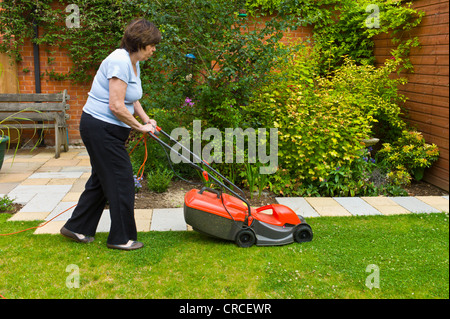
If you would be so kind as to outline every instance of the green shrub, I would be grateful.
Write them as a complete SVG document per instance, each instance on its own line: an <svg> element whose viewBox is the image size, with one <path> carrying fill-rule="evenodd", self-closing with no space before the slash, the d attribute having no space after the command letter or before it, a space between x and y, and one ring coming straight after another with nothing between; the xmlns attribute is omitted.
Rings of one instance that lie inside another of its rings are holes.
<svg viewBox="0 0 450 319"><path fill-rule="evenodd" d="M320 78L319 85L323 91L333 99L341 103L347 103L356 108L366 116L374 119L370 122L371 128L371 135L376 137L383 141L391 141L398 138L406 128L406 124L402 118L402 111L400 105L407 100L403 95L398 92L399 86L405 84L407 80L401 77L394 78L391 76L403 63L402 59L387 59L382 67L375 67L371 65L357 65L352 60L347 58L343 66L336 71L333 76Z"/></svg>
<svg viewBox="0 0 450 319"><path fill-rule="evenodd" d="M364 147L361 141L376 134L375 126L381 124L385 127L389 127L392 132L400 132L405 125L399 116L401 112L398 103L404 99L397 93L397 86L404 79L392 79L388 77L401 61L389 60L380 68L364 65L359 66L347 58L345 64L331 77L317 77L316 73L314 52L306 49L288 64L282 65L280 72L274 73L271 84L261 89L249 105L244 107L247 121L252 125L261 124L266 127L277 127L279 131L279 162L281 170L271 179L272 190L285 194L339 194L343 195L364 194L372 194L376 191L366 175L370 170L369 163L365 161L361 162L361 151ZM336 181L335 185L330 186L330 178Z"/></svg>
<svg viewBox="0 0 450 319"><path fill-rule="evenodd" d="M171 180L173 176L173 172L171 170L165 169L155 169L157 170L151 172L147 174L147 185L149 189L153 191L158 193L162 193L166 191L170 185Z"/></svg>
<svg viewBox="0 0 450 319"><path fill-rule="evenodd" d="M377 188L371 181L372 171L376 166L374 160L370 158L369 150L365 148L360 150L359 155L349 166L343 167L338 167L333 171L324 179L322 181L319 186L320 194L324 196L355 196L360 195L369 196L377 193Z"/></svg>
<svg viewBox="0 0 450 319"><path fill-rule="evenodd" d="M411 184L411 180L412 178L404 166L400 165L398 165L393 170L386 174L389 181L392 185L401 186L408 186Z"/></svg>
<svg viewBox="0 0 450 319"><path fill-rule="evenodd" d="M425 168L429 168L438 159L439 155L438 147L434 144L426 144L422 134L416 131L409 131L405 130L397 140L392 143L384 143L382 149L377 154L378 160L390 170L389 176L395 184L401 185L402 184L408 185L412 176L418 181L422 179Z"/></svg>
<svg viewBox="0 0 450 319"><path fill-rule="evenodd" d="M3 197L0 197L0 211L2 212L6 212L14 210L14 205L13 207L14 201L14 200L9 198L8 195L4 195Z"/></svg>

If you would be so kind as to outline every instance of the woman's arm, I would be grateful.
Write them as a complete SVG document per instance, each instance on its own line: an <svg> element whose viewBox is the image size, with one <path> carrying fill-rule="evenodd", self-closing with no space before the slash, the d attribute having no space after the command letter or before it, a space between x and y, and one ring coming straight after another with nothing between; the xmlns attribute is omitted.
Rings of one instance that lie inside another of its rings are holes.
<svg viewBox="0 0 450 319"><path fill-rule="evenodd" d="M134 110L135 114L139 116L141 118L142 122L147 124L149 123L155 126L155 128L157 124L155 120L154 119L150 119L143 109L143 108L139 101L135 101L137 102L134 102Z"/></svg>
<svg viewBox="0 0 450 319"><path fill-rule="evenodd" d="M109 106L112 112L119 120L128 125L132 128L141 132L150 132L154 133L154 126L151 124L143 124L139 123L133 115L129 112L124 103L126 94L127 84L121 80L114 77L109 80ZM137 114L140 116L143 114Z"/></svg>

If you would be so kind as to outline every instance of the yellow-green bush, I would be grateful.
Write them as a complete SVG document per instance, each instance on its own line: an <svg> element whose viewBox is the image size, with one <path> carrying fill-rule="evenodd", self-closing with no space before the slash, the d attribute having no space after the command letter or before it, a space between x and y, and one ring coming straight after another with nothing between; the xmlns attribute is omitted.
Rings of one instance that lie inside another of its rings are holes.
<svg viewBox="0 0 450 319"><path fill-rule="evenodd" d="M405 130L397 140L392 143L384 143L382 149L377 153L377 157L390 171L387 176L395 183L401 185L408 185L413 176L417 181L422 179L425 168L429 168L439 158L439 148L434 144L427 144L422 134L416 131L409 131Z"/></svg>
<svg viewBox="0 0 450 319"><path fill-rule="evenodd" d="M350 59L331 77L315 77L314 55L303 53L280 68L280 72L274 74L271 84L258 92L251 104L245 107L249 121L268 127L276 127L279 131L279 163L281 170L272 177L272 190L285 194L321 193L320 185L339 168L350 168L355 160L359 159L363 145L361 141L374 135L375 127L381 125L393 132L400 131L406 124L398 117L401 111L397 103L403 99L397 92L397 85L403 79L391 79L389 75L400 61L389 60L382 69L366 65L355 65ZM349 194L368 193L370 181L366 179L365 183L358 184ZM360 169L356 173L353 169L353 180L363 180L358 174L365 174L364 169Z"/></svg>

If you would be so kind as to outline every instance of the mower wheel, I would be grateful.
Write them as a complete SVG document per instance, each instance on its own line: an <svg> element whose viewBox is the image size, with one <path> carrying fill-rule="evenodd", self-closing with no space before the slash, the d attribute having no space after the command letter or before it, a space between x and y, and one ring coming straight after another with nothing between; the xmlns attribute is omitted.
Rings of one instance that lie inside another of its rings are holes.
<svg viewBox="0 0 450 319"><path fill-rule="evenodd" d="M294 236L294 240L299 243L311 241L313 237L313 233L311 228L308 224L304 223L300 223L302 224L298 225L293 235Z"/></svg>
<svg viewBox="0 0 450 319"><path fill-rule="evenodd" d="M236 239L235 241L238 246L243 248L247 248L253 246L256 242L256 237L253 231L248 229L244 229L244 230L239 231L236 237Z"/></svg>

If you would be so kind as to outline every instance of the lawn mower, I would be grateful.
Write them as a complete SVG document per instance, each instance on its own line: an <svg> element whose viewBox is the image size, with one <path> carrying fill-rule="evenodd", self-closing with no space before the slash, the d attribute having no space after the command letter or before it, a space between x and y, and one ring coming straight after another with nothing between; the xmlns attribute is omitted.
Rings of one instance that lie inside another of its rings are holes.
<svg viewBox="0 0 450 319"><path fill-rule="evenodd" d="M162 146L167 155L166 149L170 150L195 169L201 172L207 182L210 178L220 189L212 188L205 186L199 189L193 189L186 193L184 204L184 217L187 224L191 226L193 230L211 236L227 240L233 241L240 247L283 245L295 242L306 242L312 240L313 234L311 227L306 223L303 217L296 214L293 210L286 206L278 204L267 205L259 208L251 207L243 191L209 165L209 164L165 132L160 127L156 127L155 134L149 133L152 138ZM170 145L159 138L160 133L183 149L187 150L202 166L195 163L173 149ZM218 176L220 180L213 175L208 173L207 169ZM231 195L223 192L228 191Z"/></svg>

